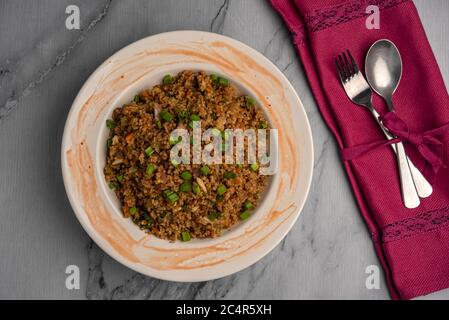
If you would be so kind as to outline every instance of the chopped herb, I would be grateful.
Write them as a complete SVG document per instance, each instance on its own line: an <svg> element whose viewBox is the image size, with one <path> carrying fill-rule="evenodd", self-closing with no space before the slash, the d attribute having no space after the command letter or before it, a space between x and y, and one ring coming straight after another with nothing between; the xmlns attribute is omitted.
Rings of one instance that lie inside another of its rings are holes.
<svg viewBox="0 0 449 320"><path fill-rule="evenodd" d="M193 129L194 125L195 120L196 121L200 121L201 119L198 115L194 114L192 114L190 118L192 120L189 123L189 127Z"/></svg>
<svg viewBox="0 0 449 320"><path fill-rule="evenodd" d="M173 159L172 161L171 159L171 164L175 167L176 167L180 164L177 160Z"/></svg>
<svg viewBox="0 0 449 320"><path fill-rule="evenodd" d="M186 181L184 182L180 185L180 188L179 188L181 192L190 192L192 189L191 183Z"/></svg>
<svg viewBox="0 0 449 320"><path fill-rule="evenodd" d="M107 139L106 145L108 149L109 148L112 146L112 139Z"/></svg>
<svg viewBox="0 0 449 320"><path fill-rule="evenodd" d="M186 171L182 172L181 176L183 180L190 180L192 179L192 175L189 171Z"/></svg>
<svg viewBox="0 0 449 320"><path fill-rule="evenodd" d="M178 113L178 118L180 122L181 122L185 121L188 117L189 113L187 110L183 110Z"/></svg>
<svg viewBox="0 0 449 320"><path fill-rule="evenodd" d="M162 81L164 85L168 85L172 83L173 81L173 77L169 74L168 74L164 76L162 80Z"/></svg>
<svg viewBox="0 0 449 320"><path fill-rule="evenodd" d="M242 220L245 220L249 218L250 217L250 213L249 210L247 210L243 211L240 215L240 219Z"/></svg>
<svg viewBox="0 0 449 320"><path fill-rule="evenodd" d="M217 211L212 211L208 216L209 220L212 221L213 221L221 217L221 213Z"/></svg>
<svg viewBox="0 0 449 320"><path fill-rule="evenodd" d="M243 205L244 209L247 209L248 210L253 208L255 206L249 201L245 201L245 203Z"/></svg>
<svg viewBox="0 0 449 320"><path fill-rule="evenodd" d="M156 123L156 125L158 129L162 129L162 125L160 120L157 120Z"/></svg>
<svg viewBox="0 0 449 320"><path fill-rule="evenodd" d="M246 102L247 106L254 106L256 104L256 100L252 98L247 96L246 98Z"/></svg>
<svg viewBox="0 0 449 320"><path fill-rule="evenodd" d="M179 196L174 192L171 190L168 189L164 191L164 195L168 202L173 203L179 200Z"/></svg>
<svg viewBox="0 0 449 320"><path fill-rule="evenodd" d="M129 210L130 214L134 215L135 214L137 213L137 208L135 207L131 207Z"/></svg>
<svg viewBox="0 0 449 320"><path fill-rule="evenodd" d="M219 77L218 82L219 85L224 86L228 86L229 84L229 80L225 78L221 77Z"/></svg>
<svg viewBox="0 0 449 320"><path fill-rule="evenodd" d="M146 219L147 223L147 226L150 227L153 225L154 221L155 220L151 217L149 215Z"/></svg>
<svg viewBox="0 0 449 320"><path fill-rule="evenodd" d="M111 119L107 119L106 122L106 126L110 129L111 129L115 128L117 124L116 123L115 121Z"/></svg>
<svg viewBox="0 0 449 320"><path fill-rule="evenodd" d="M123 182L124 178L124 176L122 175L118 175L116 178L118 182L121 182L119 183Z"/></svg>
<svg viewBox="0 0 449 320"><path fill-rule="evenodd" d="M111 182L107 185L109 185L109 188L114 190L119 188L119 186L117 182Z"/></svg>
<svg viewBox="0 0 449 320"><path fill-rule="evenodd" d="M190 232L186 231L184 232L182 232L181 235L181 240L184 242L190 241L191 239L191 237Z"/></svg>
<svg viewBox="0 0 449 320"><path fill-rule="evenodd" d="M140 96L138 95L136 95L133 100L135 101L133 102L139 103L140 101Z"/></svg>
<svg viewBox="0 0 449 320"><path fill-rule="evenodd" d="M214 84L218 84L222 86L228 86L229 84L229 80L220 76L216 75L217 74L213 74L209 76Z"/></svg>
<svg viewBox="0 0 449 320"><path fill-rule="evenodd" d="M197 185L199 184L194 182L192 186L193 193L197 195L201 193L201 190L199 185Z"/></svg>
<svg viewBox="0 0 449 320"><path fill-rule="evenodd" d="M212 74L211 76L210 74L210 77L213 83L218 83L219 79L219 78L216 74Z"/></svg>
<svg viewBox="0 0 449 320"><path fill-rule="evenodd" d="M235 179L237 176L237 174L233 172L225 172L223 175L224 178L227 179Z"/></svg>
<svg viewBox="0 0 449 320"><path fill-rule="evenodd" d="M259 165L256 163L254 163L250 165L250 169L255 172L259 169Z"/></svg>
<svg viewBox="0 0 449 320"><path fill-rule="evenodd" d="M218 186L217 191L218 195L224 195L222 194L226 193L227 189L225 185L222 184Z"/></svg>
<svg viewBox="0 0 449 320"><path fill-rule="evenodd" d="M197 114L192 114L190 117L191 120L194 121L199 121L201 120L200 116L196 115Z"/></svg>
<svg viewBox="0 0 449 320"><path fill-rule="evenodd" d="M259 129L264 129L268 128L268 124L266 123L262 123L260 124L259 125Z"/></svg>
<svg viewBox="0 0 449 320"><path fill-rule="evenodd" d="M204 166L200 168L201 173L205 176L206 176L210 174L210 170L208 166Z"/></svg>
<svg viewBox="0 0 449 320"><path fill-rule="evenodd" d="M216 202L221 201L224 199L224 196L219 194L219 195L216 196Z"/></svg>
<svg viewBox="0 0 449 320"><path fill-rule="evenodd" d="M159 115L164 121L169 122L173 120L173 116L167 109L163 109L159 114Z"/></svg>
<svg viewBox="0 0 449 320"><path fill-rule="evenodd" d="M149 147L145 149L145 153L147 156L151 156L154 152L154 150L150 145Z"/></svg>
<svg viewBox="0 0 449 320"><path fill-rule="evenodd" d="M147 168L146 169L146 173L148 176L152 176L153 173L155 169L155 165L153 164L148 164Z"/></svg>
<svg viewBox="0 0 449 320"><path fill-rule="evenodd" d="M182 138L181 136L177 137L175 137L171 135L170 135L169 139L169 143L170 145L174 145L180 142L181 142Z"/></svg>

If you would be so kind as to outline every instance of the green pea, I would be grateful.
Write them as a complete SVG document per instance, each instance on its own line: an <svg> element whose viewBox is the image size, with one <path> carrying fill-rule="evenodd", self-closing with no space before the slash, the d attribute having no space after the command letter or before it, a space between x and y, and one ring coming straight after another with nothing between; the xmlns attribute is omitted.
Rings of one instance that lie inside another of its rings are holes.
<svg viewBox="0 0 449 320"><path fill-rule="evenodd" d="M114 190L119 188L119 186L117 182L110 182L108 185L110 189Z"/></svg>
<svg viewBox="0 0 449 320"><path fill-rule="evenodd" d="M106 122L106 126L110 129L111 129L115 128L117 124L116 123L115 121L111 119L107 119Z"/></svg>
<svg viewBox="0 0 449 320"><path fill-rule="evenodd" d="M163 109L159 114L159 115L165 122L169 122L173 120L174 116L166 109Z"/></svg>
<svg viewBox="0 0 449 320"><path fill-rule="evenodd" d="M208 166L204 166L200 168L201 173L205 176L209 175L210 173L211 172L209 167Z"/></svg>
<svg viewBox="0 0 449 320"><path fill-rule="evenodd" d="M218 81L219 85L224 86L228 86L230 82L229 81L228 79L221 77L220 77Z"/></svg>
<svg viewBox="0 0 449 320"><path fill-rule="evenodd" d="M243 206L244 208L248 210L254 208L254 205L249 201L245 201L244 205Z"/></svg>
<svg viewBox="0 0 449 320"><path fill-rule="evenodd" d="M240 215L240 219L242 220L245 220L249 218L250 217L250 213L249 210L247 210L243 211Z"/></svg>
<svg viewBox="0 0 449 320"><path fill-rule="evenodd" d="M148 164L147 168L146 169L146 173L148 176L152 176L153 173L155 169L155 165L153 164Z"/></svg>
<svg viewBox="0 0 449 320"><path fill-rule="evenodd" d="M222 184L218 186L217 191L218 195L224 195L222 194L226 193L227 189L225 185Z"/></svg>
<svg viewBox="0 0 449 320"><path fill-rule="evenodd" d="M197 195L201 193L201 191L200 187L197 183L193 183L192 187L193 193Z"/></svg>
<svg viewBox="0 0 449 320"><path fill-rule="evenodd" d="M190 180L192 179L192 175L189 171L186 171L182 172L181 176L183 180Z"/></svg>
<svg viewBox="0 0 449 320"><path fill-rule="evenodd" d="M208 216L209 220L212 221L213 221L221 217L221 213L217 211L212 211Z"/></svg>
<svg viewBox="0 0 449 320"><path fill-rule="evenodd" d="M255 172L259 169L259 165L256 163L254 163L250 165L250 169Z"/></svg>
<svg viewBox="0 0 449 320"><path fill-rule="evenodd" d="M235 179L237 176L237 174L233 172L225 172L223 175L224 178L227 179Z"/></svg>
<svg viewBox="0 0 449 320"><path fill-rule="evenodd" d="M154 152L154 150L150 145L149 147L145 149L145 153L147 156L151 156Z"/></svg>
<svg viewBox="0 0 449 320"><path fill-rule="evenodd" d="M246 98L246 102L247 106L254 106L256 104L256 100L253 98L247 96Z"/></svg>
<svg viewBox="0 0 449 320"><path fill-rule="evenodd" d="M190 118L192 121L199 121L201 120L200 116L196 115L197 114L192 114Z"/></svg>
<svg viewBox="0 0 449 320"><path fill-rule="evenodd" d="M184 182L180 185L180 191L183 192L190 192L192 189L191 183L186 181Z"/></svg>
<svg viewBox="0 0 449 320"><path fill-rule="evenodd" d="M173 77L169 74L168 74L164 76L162 80L162 81L164 85L168 85L172 83L173 81Z"/></svg>
<svg viewBox="0 0 449 320"><path fill-rule="evenodd" d="M182 232L181 235L181 240L184 242L190 241L191 239L191 237L190 232L186 231L184 232Z"/></svg>

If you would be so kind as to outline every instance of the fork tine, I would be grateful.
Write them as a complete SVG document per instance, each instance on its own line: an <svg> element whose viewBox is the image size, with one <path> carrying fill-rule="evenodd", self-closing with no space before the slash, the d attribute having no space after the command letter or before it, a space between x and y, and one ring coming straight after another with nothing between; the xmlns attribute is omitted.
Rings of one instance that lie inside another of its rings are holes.
<svg viewBox="0 0 449 320"><path fill-rule="evenodd" d="M339 63L340 63L340 67L343 72L344 79L346 82L349 78L349 73L347 71L346 66L343 60L342 55L338 55Z"/></svg>
<svg viewBox="0 0 449 320"><path fill-rule="evenodd" d="M345 80L340 66L338 61L337 57L334 57L334 59L336 66L338 74L340 78L341 82L344 82Z"/></svg>
<svg viewBox="0 0 449 320"><path fill-rule="evenodd" d="M344 61L346 67L348 71L348 77L351 78L354 74L353 70L350 63L349 62L348 58L345 52L342 53L342 54Z"/></svg>
<svg viewBox="0 0 449 320"><path fill-rule="evenodd" d="M347 52L352 63L352 66L354 70L354 73L358 73L359 71L359 69L357 63L356 64L355 60L351 54L349 50L347 50Z"/></svg>

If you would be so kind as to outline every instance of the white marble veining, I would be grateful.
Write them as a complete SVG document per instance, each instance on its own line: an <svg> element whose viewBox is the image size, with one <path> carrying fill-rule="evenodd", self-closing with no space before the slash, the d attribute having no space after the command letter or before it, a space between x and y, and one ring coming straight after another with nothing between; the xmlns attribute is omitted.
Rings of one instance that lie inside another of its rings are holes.
<svg viewBox="0 0 449 320"><path fill-rule="evenodd" d="M380 290L368 290L365 286L365 267L378 264L367 230L361 219L338 157L334 141L320 117L289 35L281 20L265 0L185 0L181 1L117 0L82 1L78 0L0 1L0 216L0 298L147 299L244 299L380 299L389 298L385 283L381 281ZM234 275L214 281L190 284L161 281L138 274L114 261L95 245L81 228L70 207L64 191L60 169L60 145L64 122L73 99L84 82L100 63L120 48L147 35L179 29L205 30L224 34L248 44L264 54L284 72L300 95L312 125L315 148L315 174L309 198L299 219L284 241L266 257L251 267ZM448 2L444 0L415 0L447 84L449 80ZM65 27L65 8L70 4L79 5L81 12L81 30L68 31ZM79 290L67 290L65 286L65 267L74 264L81 269L81 286ZM449 289L431 296L439 298L449 298Z"/></svg>

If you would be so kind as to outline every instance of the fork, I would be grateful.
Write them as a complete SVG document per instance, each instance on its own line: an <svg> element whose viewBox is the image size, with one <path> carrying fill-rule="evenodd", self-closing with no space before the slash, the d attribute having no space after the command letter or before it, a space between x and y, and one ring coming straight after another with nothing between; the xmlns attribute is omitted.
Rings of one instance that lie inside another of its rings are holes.
<svg viewBox="0 0 449 320"><path fill-rule="evenodd" d="M396 138L385 128L380 119L380 116L372 105L372 90L359 68L349 50L347 50L347 54L343 52L335 58L336 67L342 84L348 96L352 102L369 110L375 118L388 140ZM417 190L418 186L415 182L413 174L420 180L425 179L420 172L407 157L404 147L402 143L391 144L397 158L403 203L408 209L419 207L420 201Z"/></svg>

